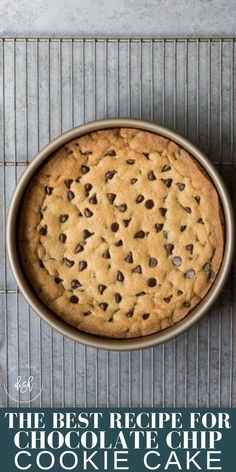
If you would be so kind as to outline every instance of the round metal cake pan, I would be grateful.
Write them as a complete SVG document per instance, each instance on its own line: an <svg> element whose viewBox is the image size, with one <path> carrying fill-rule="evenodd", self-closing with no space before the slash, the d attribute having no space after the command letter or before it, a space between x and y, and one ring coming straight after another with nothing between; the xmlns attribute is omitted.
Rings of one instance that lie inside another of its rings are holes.
<svg viewBox="0 0 236 472"><path fill-rule="evenodd" d="M43 148L30 164L19 181L12 198L8 214L6 237L9 259L13 273L20 290L32 308L46 322L62 334L74 340L92 347L118 351L142 349L166 342L189 328L201 318L209 309L218 296L224 285L232 262L234 239L234 232L233 213L229 196L224 183L216 170L206 157L193 145L187 140L171 130L153 123L145 121L125 118L113 118L90 122L74 128L60 136ZM25 190L30 180L41 164L56 150L70 141L92 131L115 127L128 127L140 129L152 132L172 140L188 151L203 167L213 182L218 192L222 205L225 223L225 242L223 260L218 274L210 290L201 302L181 321L169 328L148 336L128 339L112 339L93 335L83 332L69 325L58 317L41 302L28 282L20 263L17 244L17 221L21 207L21 201Z"/></svg>

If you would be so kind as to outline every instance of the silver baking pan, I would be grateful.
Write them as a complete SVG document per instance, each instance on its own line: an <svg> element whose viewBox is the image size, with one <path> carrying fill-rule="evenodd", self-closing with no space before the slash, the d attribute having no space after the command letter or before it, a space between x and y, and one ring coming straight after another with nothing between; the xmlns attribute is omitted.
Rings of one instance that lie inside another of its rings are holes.
<svg viewBox="0 0 236 472"><path fill-rule="evenodd" d="M19 288L30 305L39 315L43 320L62 334L74 340L92 347L118 351L142 349L166 342L189 328L201 318L206 313L217 298L226 281L232 260L234 243L234 230L233 213L229 196L223 181L214 167L202 153L186 139L171 130L153 123L145 121L125 118L115 118L90 122L74 128L58 137L41 150L26 169L16 188L12 198L8 214L6 236L8 255L13 273ZM67 324L48 309L39 299L30 285L19 261L17 239L17 220L20 211L23 194L30 180L41 164L56 150L70 141L92 131L115 127L131 127L153 132L172 140L188 151L203 167L213 182L218 192L221 201L225 224L225 242L223 260L218 274L211 288L204 298L183 320L171 327L151 335L129 339L110 339L89 334L81 331Z"/></svg>

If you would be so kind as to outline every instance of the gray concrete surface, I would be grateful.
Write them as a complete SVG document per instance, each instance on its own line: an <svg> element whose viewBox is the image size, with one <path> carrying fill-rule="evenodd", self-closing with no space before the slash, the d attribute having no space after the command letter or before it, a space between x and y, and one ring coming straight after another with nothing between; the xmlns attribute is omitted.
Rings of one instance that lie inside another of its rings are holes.
<svg viewBox="0 0 236 472"><path fill-rule="evenodd" d="M44 36L55 37L67 36L72 37L80 36L91 37L97 36L104 37L117 36L124 37L134 37L138 36L149 37L171 37L192 36L196 37L225 36L230 37L236 35L236 0L230 0L108 0L10 0L0 0L1 13L0 24L0 36L15 36L40 37Z"/></svg>

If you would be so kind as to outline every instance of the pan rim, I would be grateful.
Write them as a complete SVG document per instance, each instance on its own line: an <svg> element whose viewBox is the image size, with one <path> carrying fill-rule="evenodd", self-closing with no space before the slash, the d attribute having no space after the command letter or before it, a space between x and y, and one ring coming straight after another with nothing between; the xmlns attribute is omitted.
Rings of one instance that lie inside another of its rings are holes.
<svg viewBox="0 0 236 472"><path fill-rule="evenodd" d="M50 326L71 339L91 347L115 351L137 350L152 347L170 340L187 330L201 318L212 305L222 289L228 275L232 261L234 244L234 220L232 207L229 195L221 176L205 155L187 139L166 127L149 121L130 118L109 118L89 122L75 127L59 136L48 144L35 156L22 175L13 193L8 212L6 231L6 244L11 268L18 287L33 310ZM225 223L225 238L224 253L220 269L214 282L206 296L183 320L164 330L150 335L127 339L109 338L93 335L79 330L71 326L61 319L42 303L31 287L20 264L17 248L16 227L17 217L19 213L20 203L26 188L33 175L44 161L57 149L76 138L93 131L118 127L127 127L140 129L158 134L175 142L187 151L197 160L206 171L216 188L222 205Z"/></svg>

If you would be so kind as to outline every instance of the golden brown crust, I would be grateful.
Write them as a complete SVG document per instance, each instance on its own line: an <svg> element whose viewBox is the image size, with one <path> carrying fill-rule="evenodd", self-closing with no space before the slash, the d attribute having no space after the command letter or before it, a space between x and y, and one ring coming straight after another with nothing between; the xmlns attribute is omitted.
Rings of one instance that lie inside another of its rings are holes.
<svg viewBox="0 0 236 472"><path fill-rule="evenodd" d="M19 245L22 264L30 282L41 300L65 321L81 330L99 335L117 338L136 337L150 334L171 326L187 315L209 290L220 267L223 255L224 239L221 207L216 189L201 167L187 152L171 141L152 133L135 129L122 128L105 130L90 133L71 142L51 156L32 179L25 193L19 224ZM93 233L89 238L86 232ZM121 240L123 245L116 245Z"/></svg>

